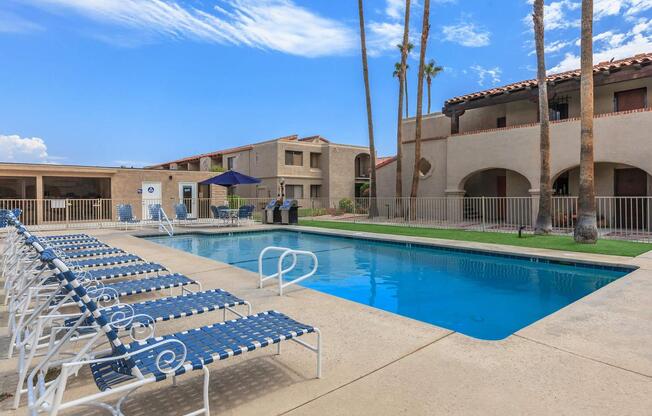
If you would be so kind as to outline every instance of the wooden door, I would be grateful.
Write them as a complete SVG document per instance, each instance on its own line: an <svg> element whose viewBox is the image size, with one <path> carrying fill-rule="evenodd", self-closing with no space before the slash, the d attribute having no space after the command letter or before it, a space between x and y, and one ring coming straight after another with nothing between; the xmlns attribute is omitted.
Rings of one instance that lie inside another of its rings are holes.
<svg viewBox="0 0 652 416"><path fill-rule="evenodd" d="M642 229L647 227L647 202L645 198L639 198L647 196L647 173L642 170L634 168L616 169L614 172L614 195L618 197L624 197L616 199L616 225L619 228L632 229Z"/></svg>
<svg viewBox="0 0 652 416"><path fill-rule="evenodd" d="M623 111L627 111L639 109L646 108L647 88L640 88L636 89L618 92L615 93L615 112Z"/></svg>

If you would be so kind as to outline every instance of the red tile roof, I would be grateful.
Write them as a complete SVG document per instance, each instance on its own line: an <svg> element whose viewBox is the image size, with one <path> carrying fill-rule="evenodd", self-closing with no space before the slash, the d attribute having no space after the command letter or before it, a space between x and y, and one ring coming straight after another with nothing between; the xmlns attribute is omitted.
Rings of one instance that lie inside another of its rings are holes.
<svg viewBox="0 0 652 416"><path fill-rule="evenodd" d="M149 166L146 168L154 168L175 163L183 163L198 160L204 157L214 157L247 150L250 150L254 147L250 145L245 145L247 146L242 146L201 154L188 157L176 160L155 165Z"/></svg>
<svg viewBox="0 0 652 416"><path fill-rule="evenodd" d="M376 168L378 169L387 165L397 160L397 156L392 156L390 157L383 157L377 158L376 163Z"/></svg>
<svg viewBox="0 0 652 416"><path fill-rule="evenodd" d="M450 105L494 95L506 93L524 89L537 87L537 79L531 79L507 85L469 94L458 96L445 101L445 105ZM652 52L635 55L635 56L619 60L602 62L594 66L594 73L598 73L604 71L610 71L636 65L648 64L652 63ZM558 82L572 79L579 78L581 73L580 69L550 75L546 78L548 82Z"/></svg>

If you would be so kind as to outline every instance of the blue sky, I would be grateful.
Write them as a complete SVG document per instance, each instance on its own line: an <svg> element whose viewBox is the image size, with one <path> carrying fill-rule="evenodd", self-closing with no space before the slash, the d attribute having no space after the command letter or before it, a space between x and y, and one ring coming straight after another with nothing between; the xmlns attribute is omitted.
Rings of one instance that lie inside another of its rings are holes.
<svg viewBox="0 0 652 416"><path fill-rule="evenodd" d="M0 15L0 161L139 166L291 134L324 136L339 143L367 144L366 119L357 27L357 0L1 0ZM445 98L534 77L535 60L530 23L531 3L527 0L431 0L431 37L427 54L446 69L433 83L433 109L440 109ZM402 36L402 0L365 0L374 119L379 156L395 154L397 82L392 76L393 64L400 59L396 46ZM652 0L595 0L595 62L652 51ZM546 5L547 67L555 73L578 66L580 0L547 0ZM415 109L419 29L421 25L422 0L413 6L411 35L417 47L410 61L410 111Z"/></svg>

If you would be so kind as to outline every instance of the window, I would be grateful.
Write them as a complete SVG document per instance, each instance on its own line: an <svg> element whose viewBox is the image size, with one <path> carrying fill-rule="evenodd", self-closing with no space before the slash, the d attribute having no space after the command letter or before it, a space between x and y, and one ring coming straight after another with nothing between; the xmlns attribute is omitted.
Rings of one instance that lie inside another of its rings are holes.
<svg viewBox="0 0 652 416"><path fill-rule="evenodd" d="M287 198L294 199L302 199L303 197L303 185L285 185L285 195Z"/></svg>
<svg viewBox="0 0 652 416"><path fill-rule="evenodd" d="M647 88L640 88L636 89L618 92L614 93L614 104L616 112L633 110L645 108L647 107Z"/></svg>
<svg viewBox="0 0 652 416"><path fill-rule="evenodd" d="M321 169L320 165L321 153L315 153L311 152L310 155L310 167L314 169Z"/></svg>
<svg viewBox="0 0 652 416"><path fill-rule="evenodd" d="M310 188L310 197L313 198L320 198L321 196L321 185L311 185Z"/></svg>
<svg viewBox="0 0 652 416"><path fill-rule="evenodd" d="M506 127L506 117L500 117L496 119L496 127L498 128L502 128Z"/></svg>
<svg viewBox="0 0 652 416"><path fill-rule="evenodd" d="M423 177L427 176L431 171L432 170L432 166L430 162L426 159L425 158L421 158L418 165L419 174L422 178Z"/></svg>
<svg viewBox="0 0 652 416"><path fill-rule="evenodd" d="M303 166L303 152L299 151L285 151L285 165L292 166Z"/></svg>
<svg viewBox="0 0 652 416"><path fill-rule="evenodd" d="M233 170L234 168L235 157L228 157L227 160L227 170Z"/></svg>
<svg viewBox="0 0 652 416"><path fill-rule="evenodd" d="M564 120L569 118L569 107L568 103L552 103L549 108L550 121Z"/></svg>

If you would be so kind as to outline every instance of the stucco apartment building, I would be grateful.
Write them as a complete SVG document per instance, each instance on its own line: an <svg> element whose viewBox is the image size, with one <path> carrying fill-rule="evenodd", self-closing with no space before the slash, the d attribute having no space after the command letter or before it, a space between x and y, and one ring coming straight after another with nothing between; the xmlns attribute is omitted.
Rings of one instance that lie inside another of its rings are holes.
<svg viewBox="0 0 652 416"><path fill-rule="evenodd" d="M360 187L369 181L370 167L370 156L368 147L338 144L319 136L300 138L296 135L292 135L248 145L189 157L149 167L178 172L189 171L235 170L241 173L261 179L262 183L255 185L241 185L232 190L237 195L248 198L274 198L279 194L281 181L285 183L285 195L290 198L352 198L360 194Z"/></svg>
<svg viewBox="0 0 652 416"><path fill-rule="evenodd" d="M419 188L420 196L438 197L491 196L509 197L538 195L540 170L538 108L538 90L536 80L529 80L453 98L446 101L442 112L425 116L423 120L422 157L419 164L421 182ZM594 142L596 195L601 196L647 196L652 195L652 91L652 52L625 59L595 64L595 105ZM551 167L556 195L577 195L579 180L580 140L580 71L576 70L548 76L551 123ZM414 142L415 118L403 121L403 188L408 197L414 163ZM380 197L394 197L396 162L394 157L380 165L378 171L378 192Z"/></svg>
<svg viewBox="0 0 652 416"><path fill-rule="evenodd" d="M0 208L21 208L24 212L24 222L31 224L42 224L72 221L109 221L117 219L115 205L122 203L127 203L133 206L135 216L139 219L148 218L147 206L159 202L170 217L174 216L174 204L185 201L190 217L206 217L210 215L209 204L221 205L227 197L224 187L200 185L198 183L213 176L213 173L184 171L167 172L149 169L41 164L0 163Z"/></svg>

